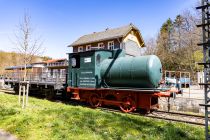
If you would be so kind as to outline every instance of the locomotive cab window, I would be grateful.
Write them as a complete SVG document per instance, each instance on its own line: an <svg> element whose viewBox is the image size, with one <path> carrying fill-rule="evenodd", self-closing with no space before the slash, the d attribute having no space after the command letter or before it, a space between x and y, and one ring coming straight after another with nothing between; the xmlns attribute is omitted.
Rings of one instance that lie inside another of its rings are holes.
<svg viewBox="0 0 210 140"><path fill-rule="evenodd" d="M71 58L71 62L72 68L80 68L80 57L78 56L74 56Z"/></svg>
<svg viewBox="0 0 210 140"><path fill-rule="evenodd" d="M101 59L101 58L100 54L97 54L96 59L96 64L99 65L100 65Z"/></svg>

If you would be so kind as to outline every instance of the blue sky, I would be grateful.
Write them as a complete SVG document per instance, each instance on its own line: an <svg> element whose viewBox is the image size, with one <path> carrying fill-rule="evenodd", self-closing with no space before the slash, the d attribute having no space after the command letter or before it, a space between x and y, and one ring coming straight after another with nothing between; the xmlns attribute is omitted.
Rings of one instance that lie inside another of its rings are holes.
<svg viewBox="0 0 210 140"><path fill-rule="evenodd" d="M196 5L197 0L0 0L0 50L7 51L14 51L14 47L10 40L14 40L14 33L22 19L25 11L27 11L31 15L32 25L35 30L35 35L39 36L41 35L44 42L43 46L45 49L44 55L56 58L66 57L66 53L71 52L70 48L66 47L79 37L85 34L105 30L106 27L112 28L122 26L131 23L135 24L140 30L144 39L155 36L160 28L163 22L170 17L174 18L177 14L182 13L185 9L189 9Z"/></svg>

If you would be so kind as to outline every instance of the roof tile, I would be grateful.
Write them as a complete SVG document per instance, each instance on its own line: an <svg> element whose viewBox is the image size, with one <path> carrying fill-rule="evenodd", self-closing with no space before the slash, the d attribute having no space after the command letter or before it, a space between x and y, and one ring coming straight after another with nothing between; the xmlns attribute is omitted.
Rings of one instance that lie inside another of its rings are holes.
<svg viewBox="0 0 210 140"><path fill-rule="evenodd" d="M111 39L116 38L123 37L133 28L137 30L139 29L137 28L132 24L131 24L117 28L109 29L104 30L106 31L92 33L92 34L85 35L81 37L70 45L68 46L73 46L82 45L95 42Z"/></svg>

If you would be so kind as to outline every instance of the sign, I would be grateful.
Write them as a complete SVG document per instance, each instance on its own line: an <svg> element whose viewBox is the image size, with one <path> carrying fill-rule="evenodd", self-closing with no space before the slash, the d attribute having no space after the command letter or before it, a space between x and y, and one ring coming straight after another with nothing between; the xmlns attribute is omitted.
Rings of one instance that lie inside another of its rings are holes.
<svg viewBox="0 0 210 140"><path fill-rule="evenodd" d="M91 57L87 57L89 58L84 58L84 63L90 63L91 61Z"/></svg>

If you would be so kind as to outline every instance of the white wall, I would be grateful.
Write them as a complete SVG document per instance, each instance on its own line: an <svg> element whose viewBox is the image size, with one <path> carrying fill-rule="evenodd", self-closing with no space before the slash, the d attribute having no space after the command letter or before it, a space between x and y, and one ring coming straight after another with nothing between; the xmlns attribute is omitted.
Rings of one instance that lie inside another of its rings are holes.
<svg viewBox="0 0 210 140"><path fill-rule="evenodd" d="M197 82L200 83L204 83L204 72L197 72Z"/></svg>

